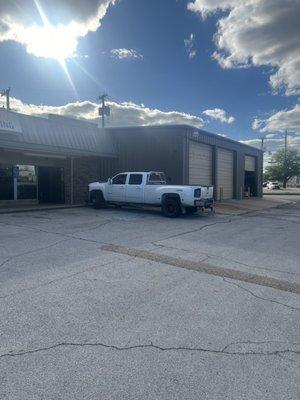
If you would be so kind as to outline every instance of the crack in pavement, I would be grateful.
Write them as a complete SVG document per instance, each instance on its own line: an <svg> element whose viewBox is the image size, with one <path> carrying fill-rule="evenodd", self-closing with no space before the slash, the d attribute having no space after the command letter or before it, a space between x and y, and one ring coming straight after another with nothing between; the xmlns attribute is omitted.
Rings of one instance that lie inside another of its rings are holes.
<svg viewBox="0 0 300 400"><path fill-rule="evenodd" d="M101 249L109 252L127 255L153 261L155 262L195 271L215 276L223 277L245 282L293 293L300 294L300 284L295 282L277 279L264 275L259 275L247 272L229 268L215 266L215 265L203 262L199 262L193 261L179 257L174 257L160 254L149 251L112 244L108 245L101 245Z"/></svg>
<svg viewBox="0 0 300 400"><path fill-rule="evenodd" d="M93 227L87 229L75 231L75 233L82 233L87 232L98 229L99 228L110 224L114 222L113 220L108 220L108 221L101 223Z"/></svg>
<svg viewBox="0 0 300 400"><path fill-rule="evenodd" d="M57 245L64 242L71 240L71 238L67 238L69 239L64 239L43 247L38 248L23 252L12 256L6 259L0 264L0 268L1 268L8 263L16 258L18 258L26 255L35 253L43 250L48 249ZM4 272L6 270L1 270L1 272Z"/></svg>
<svg viewBox="0 0 300 400"><path fill-rule="evenodd" d="M155 349L161 351L178 351L199 352L219 355L240 356L274 356L288 354L300 354L300 350L285 349L281 350L263 351L228 351L227 348L229 345L233 345L236 343L231 343L220 350L198 347L175 346L173 347L163 347L152 343L128 346L124 346L110 345L100 342L61 342L48 347L44 347L28 350L23 350L16 352L11 351L0 355L0 358L21 356L35 353L44 352L62 347L99 347L119 351L128 351L138 349ZM299 345L299 343L286 343L293 346ZM246 342L250 344L257 344L257 342ZM259 344L266 344L271 342L262 342ZM240 344L244 342L236 342ZM274 342L278 344L282 342Z"/></svg>
<svg viewBox="0 0 300 400"><path fill-rule="evenodd" d="M298 273L269 268L265 267L260 267L244 263L233 259L218 255L206 253L207 252L201 252L197 251L197 254L200 254L206 256L206 259L211 258L218 258L222 260L229 261L246 267L251 268L262 270L265 270L273 272L279 272L279 273L291 275L296 276L300 276L300 273ZM158 243L161 241L159 240L155 242L150 243L153 245L160 248L164 248L174 250L178 250L189 253L189 254L195 250L184 249L180 247L174 247L169 245Z"/></svg>
<svg viewBox="0 0 300 400"><path fill-rule="evenodd" d="M8 293L7 295L1 296L0 295L0 299L4 299L9 297L13 297L24 292L33 290L53 284L53 283L62 281L84 273L89 272L100 267L104 267L114 263L118 262L118 266L128 262L131 259L129 258L121 262L120 260L119 262L115 260L103 264L95 265L86 269L67 275L45 282L39 285L28 287L12 293Z"/></svg>
<svg viewBox="0 0 300 400"><path fill-rule="evenodd" d="M67 234L56 232L48 231L38 228L26 226L26 229L44 233L56 235L62 237L66 238L65 239L54 243L50 245L40 248L27 251L28 252L23 252L5 259L1 264L0 262L0 268L10 261L21 256L29 254L43 250L49 248L65 241L71 240L71 239L83 241L99 245L100 244L106 244L106 242L102 241L93 240L71 235L72 234ZM21 225L9 224L1 222L0 223L0 224L8 226L19 227L25 228L25 226ZM101 224L102 226L108 224L104 223L106 224ZM97 228L92 228L89 230L95 229Z"/></svg>
<svg viewBox="0 0 300 400"><path fill-rule="evenodd" d="M232 221L230 218L229 220L223 221L218 221L208 224L202 226L198 228L180 233L169 236L158 240L150 243L153 244L155 245L158 242L174 238L178 237L191 233L193 233L201 231L204 229L220 224L231 223Z"/></svg>
<svg viewBox="0 0 300 400"><path fill-rule="evenodd" d="M254 293L250 290L240 285L235 282L229 281L226 278L222 277L223 281L227 283L235 286L248 293L252 296L256 298L261 300L266 301L280 305L284 307L286 307L293 310L300 311L300 308L283 303L276 300L271 299L262 297Z"/></svg>
<svg viewBox="0 0 300 400"><path fill-rule="evenodd" d="M6 222L0 222L0 224L8 226L24 228L43 233L57 235L66 238L65 240L73 239L95 244L100 244L104 245L108 243L91 239L83 238L79 236L75 236L67 233L63 233L51 231L26 225L18 224L10 224ZM49 248L64 241L64 240L55 243L55 244L38 249L31 250L27 252L18 254L14 256L10 257L5 260L0 264L0 268L7 263L13 259L24 255L33 253L37 251ZM188 231L169 237L163 239L159 239L157 242L162 240L166 240L173 237L184 235L190 233L196 232L208 227L221 223L228 223L232 221L230 220L224 221L215 222L211 224L208 224L194 230ZM78 231L74 233L82 233L96 229L99 227L107 225L113 222L113 220L110 220L100 224L95 227L84 230ZM152 243L155 244L155 242Z"/></svg>
<svg viewBox="0 0 300 400"><path fill-rule="evenodd" d="M297 224L299 225L299 221L297 221L287 218L281 218L275 217L276 213L273 217L273 215L268 215L260 213L256 213L258 214L252 215L250 214L244 217L249 218L254 218L258 217L260 218L269 219L282 222L288 223L292 223Z"/></svg>
<svg viewBox="0 0 300 400"><path fill-rule="evenodd" d="M49 234L56 235L63 237L89 241L93 243L102 243L91 239L86 239L75 236L71 234L58 232L54 231L50 231L32 226L16 224L11 224L3 222L0 222L0 224L13 227L24 228L38 232ZM85 230L79 230L74 232L75 234L92 230L102 226L104 226L112 222L111 220L100 224L95 227L90 228Z"/></svg>
<svg viewBox="0 0 300 400"><path fill-rule="evenodd" d="M299 342L295 343L292 343L280 341L271 340L263 341L253 341L249 340L247 341L238 341L229 343L224 347L223 347L221 351L223 352L227 351L229 347L236 345L256 345L275 344L282 344L295 346L299 346L300 344Z"/></svg>

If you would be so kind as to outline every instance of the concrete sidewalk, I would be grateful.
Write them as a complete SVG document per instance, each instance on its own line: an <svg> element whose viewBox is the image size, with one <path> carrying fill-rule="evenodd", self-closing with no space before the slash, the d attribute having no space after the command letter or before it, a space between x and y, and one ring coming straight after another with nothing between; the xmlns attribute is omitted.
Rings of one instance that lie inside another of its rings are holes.
<svg viewBox="0 0 300 400"><path fill-rule="evenodd" d="M250 212L263 210L276 207L280 205L287 204L294 202L292 198L288 196L284 196L283 198L276 196L268 197L266 198L254 198L239 200L229 200L222 202L215 202L215 212L219 214L223 214L238 215ZM86 206L83 204L68 205L66 204L40 204L38 205L8 206L4 207L0 207L0 214L6 214L27 212L38 211L43 211L65 209L76 208Z"/></svg>
<svg viewBox="0 0 300 400"><path fill-rule="evenodd" d="M283 205L288 204L293 202L293 199L288 196L286 196L283 198L275 196L274 197L258 198L254 198L239 200L230 200L222 202L215 202L215 212L219 214L224 214L237 215L274 208Z"/></svg>
<svg viewBox="0 0 300 400"><path fill-rule="evenodd" d="M300 196L300 188L289 188L277 190L272 190L265 188L263 190L263 195L295 195Z"/></svg>

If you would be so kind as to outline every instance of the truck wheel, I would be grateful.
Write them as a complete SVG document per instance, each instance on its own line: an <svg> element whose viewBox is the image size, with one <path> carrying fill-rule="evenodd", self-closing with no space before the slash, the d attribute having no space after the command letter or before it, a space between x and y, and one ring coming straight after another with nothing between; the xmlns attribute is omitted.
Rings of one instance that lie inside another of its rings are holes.
<svg viewBox="0 0 300 400"><path fill-rule="evenodd" d="M175 198L168 198L164 200L162 206L162 211L163 215L167 217L172 218L178 217L181 213L181 207L179 201Z"/></svg>
<svg viewBox="0 0 300 400"><path fill-rule="evenodd" d="M104 207L106 203L105 202L102 192L98 191L94 192L92 198L92 203L95 209L99 209Z"/></svg>
<svg viewBox="0 0 300 400"><path fill-rule="evenodd" d="M186 214L190 215L195 214L198 210L198 208L196 207L187 207L185 208Z"/></svg>

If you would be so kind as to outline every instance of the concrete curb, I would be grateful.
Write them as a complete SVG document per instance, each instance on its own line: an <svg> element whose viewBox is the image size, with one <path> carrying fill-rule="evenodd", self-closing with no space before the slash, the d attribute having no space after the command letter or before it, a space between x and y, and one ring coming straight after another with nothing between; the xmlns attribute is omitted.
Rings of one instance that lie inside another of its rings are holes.
<svg viewBox="0 0 300 400"><path fill-rule="evenodd" d="M281 193L275 192L277 193L263 193L263 196L275 195L284 196L286 195L291 196L300 196L300 193L298 192L295 193L291 192L285 192Z"/></svg>
<svg viewBox="0 0 300 400"><path fill-rule="evenodd" d="M10 209L12 208L5 210L6 209L1 210L0 208L0 215L3 214L10 214L26 212L36 212L41 211L58 210L69 209L85 207L85 205L81 204L79 205L65 205L59 206L39 207L34 207L22 208Z"/></svg>

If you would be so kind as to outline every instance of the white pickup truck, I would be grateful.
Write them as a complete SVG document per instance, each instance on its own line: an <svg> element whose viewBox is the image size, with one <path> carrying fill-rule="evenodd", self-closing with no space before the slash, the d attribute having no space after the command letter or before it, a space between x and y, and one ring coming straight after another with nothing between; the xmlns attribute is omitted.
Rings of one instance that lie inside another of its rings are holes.
<svg viewBox="0 0 300 400"><path fill-rule="evenodd" d="M163 172L149 171L151 172L126 172L120 173L104 182L94 182L89 185L89 202L96 208L101 208L107 204L122 205L143 205L160 206L163 214L167 217L177 217L183 213L192 214L200 210L209 209L213 211L213 186L205 186L167 185L165 175Z"/></svg>

